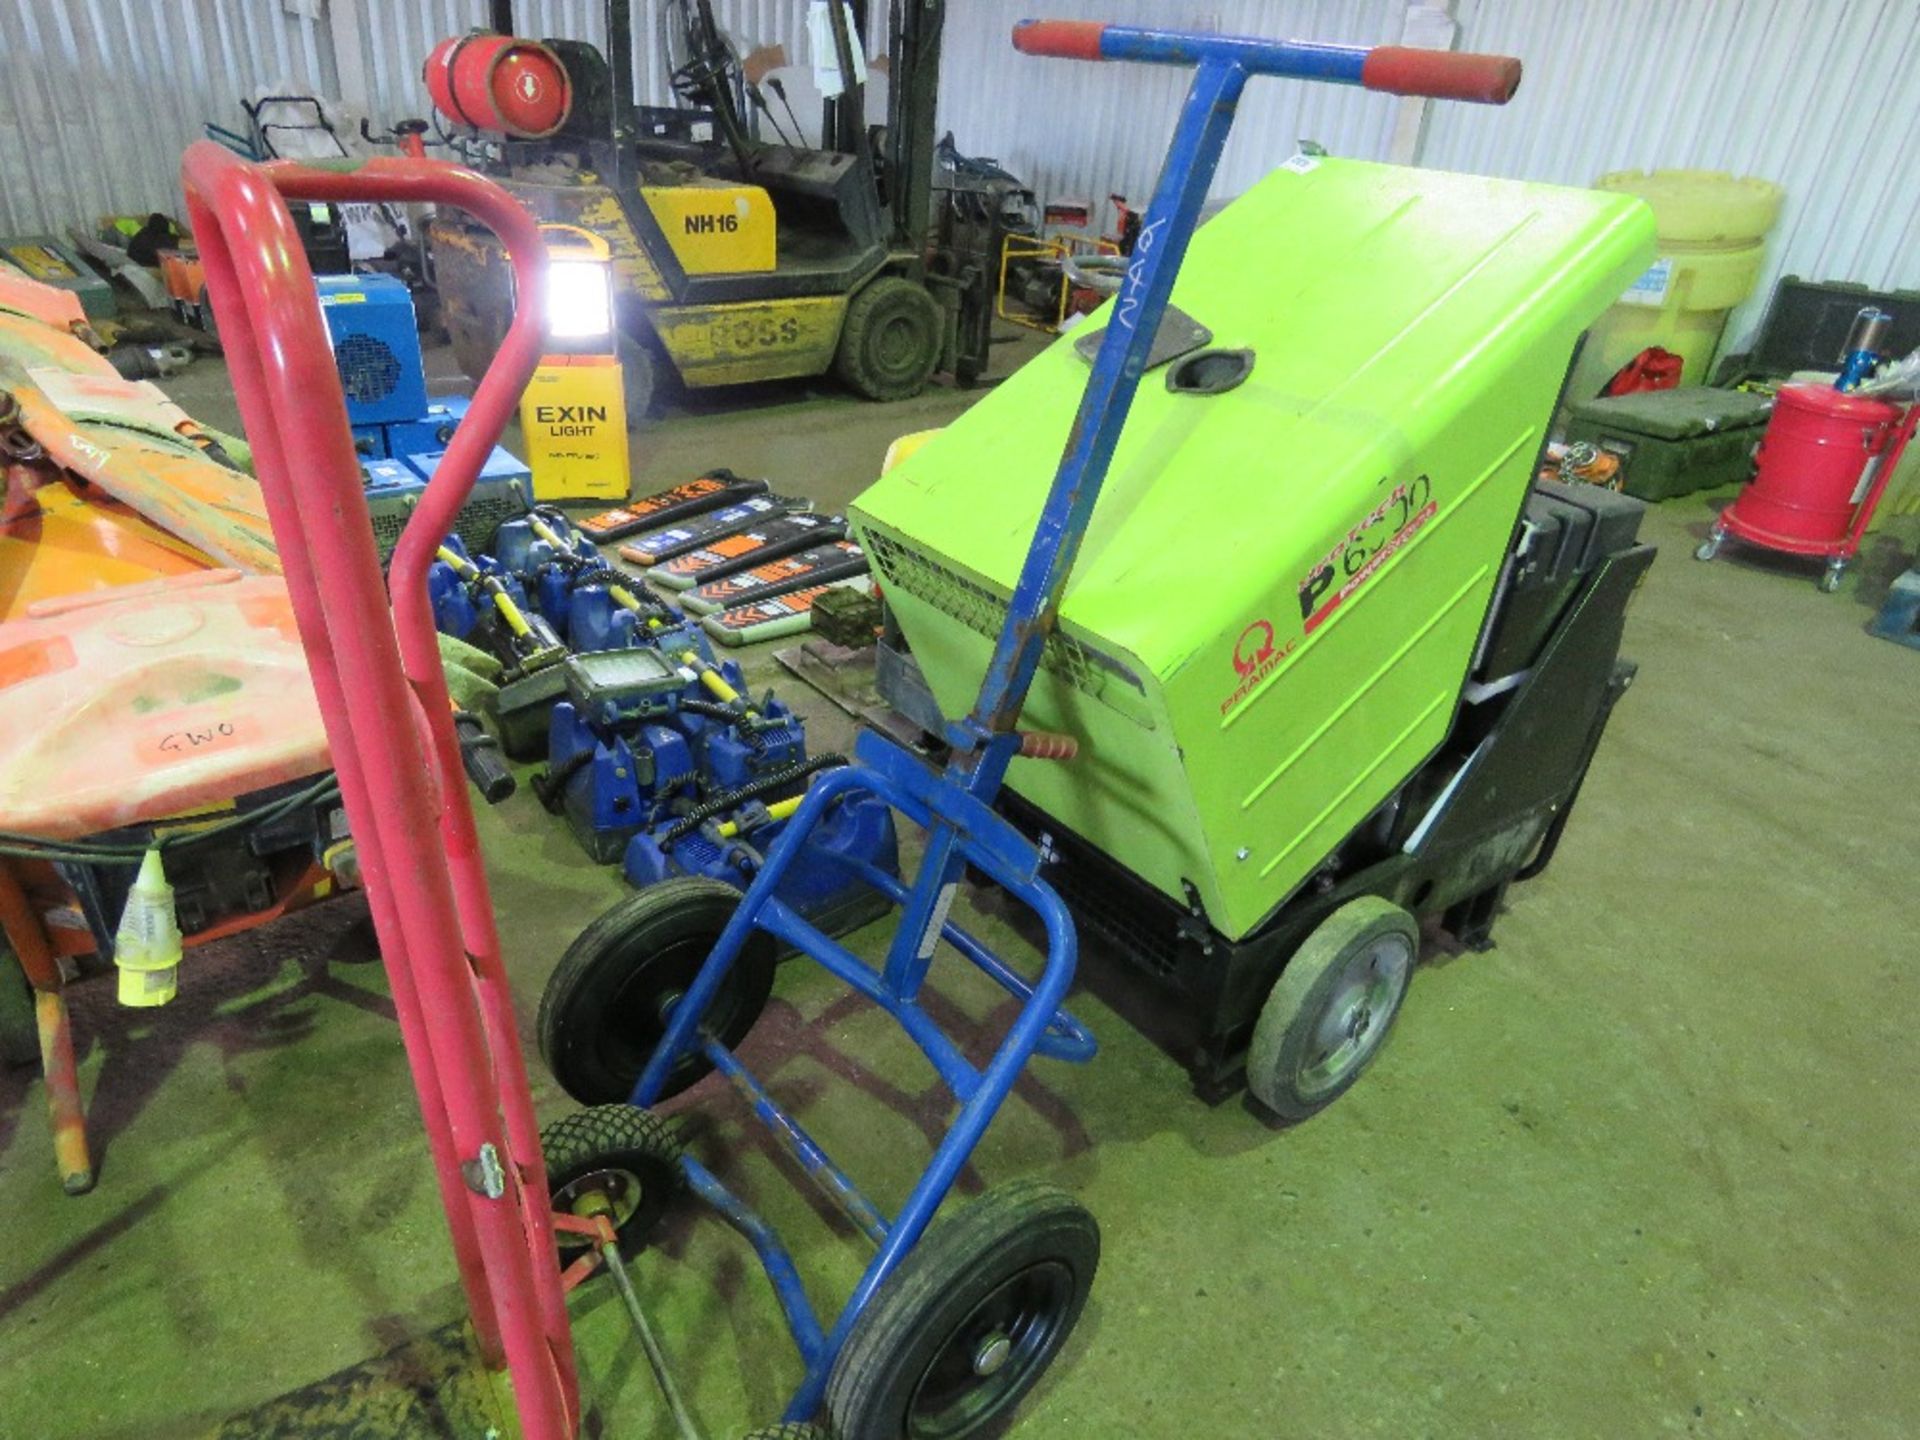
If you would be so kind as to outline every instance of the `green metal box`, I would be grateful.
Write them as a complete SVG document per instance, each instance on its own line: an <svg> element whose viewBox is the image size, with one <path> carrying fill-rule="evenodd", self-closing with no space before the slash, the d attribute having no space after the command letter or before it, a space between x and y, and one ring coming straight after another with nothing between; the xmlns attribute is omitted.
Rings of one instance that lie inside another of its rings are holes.
<svg viewBox="0 0 1920 1440"><path fill-rule="evenodd" d="M1746 480L1751 472L1753 449L1761 437L1773 402L1766 395L1701 387L1686 387L1584 401L1569 405L1565 437L1568 442L1588 441L1621 458L1624 490L1639 499L1657 501Z"/></svg>
<svg viewBox="0 0 1920 1440"><path fill-rule="evenodd" d="M1192 883L1211 923L1230 939L1254 930L1422 761L1448 733L1576 340L1652 257L1652 215L1632 197L1305 156L1274 173L1199 231L1173 299L1224 347L1251 347L1256 360L1244 384L1215 396L1171 393L1158 370L1145 377L1069 586L1022 724L1078 736L1081 754L1071 763L1014 762L1014 790L1172 898ZM944 713L969 708L1088 375L1069 338L1056 343L872 486L854 505L853 522Z"/></svg>
<svg viewBox="0 0 1920 1440"><path fill-rule="evenodd" d="M93 320L114 318L117 313L117 303L110 284L99 276L63 239L49 235L0 238L0 258L30 278L75 293L87 318Z"/></svg>

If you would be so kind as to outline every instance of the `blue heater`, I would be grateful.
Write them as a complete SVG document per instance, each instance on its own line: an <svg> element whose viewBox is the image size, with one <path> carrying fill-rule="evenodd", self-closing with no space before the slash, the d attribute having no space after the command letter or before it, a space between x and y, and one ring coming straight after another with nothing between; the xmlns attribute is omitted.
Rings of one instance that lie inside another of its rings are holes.
<svg viewBox="0 0 1920 1440"><path fill-rule="evenodd" d="M428 401L414 306L406 284L393 277L374 273L316 277L317 286L351 423L355 428L416 420L427 412Z"/></svg>

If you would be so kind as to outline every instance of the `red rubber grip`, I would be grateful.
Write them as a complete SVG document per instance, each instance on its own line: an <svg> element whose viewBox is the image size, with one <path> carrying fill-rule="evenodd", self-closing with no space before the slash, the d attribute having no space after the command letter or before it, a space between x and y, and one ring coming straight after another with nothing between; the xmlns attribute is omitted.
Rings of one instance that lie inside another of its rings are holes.
<svg viewBox="0 0 1920 1440"><path fill-rule="evenodd" d="M1071 760L1077 757L1080 744L1075 737L1051 732L1021 731L1019 753L1022 757L1040 760Z"/></svg>
<svg viewBox="0 0 1920 1440"><path fill-rule="evenodd" d="M1388 93L1500 105L1508 102L1517 90L1522 76L1522 62L1513 57L1442 51L1384 45L1370 50L1362 66L1362 84L1366 89Z"/></svg>
<svg viewBox="0 0 1920 1440"><path fill-rule="evenodd" d="M1050 20L1026 20L1016 23L1012 33L1013 47L1025 54L1084 60L1101 60L1101 37L1106 27L1105 22Z"/></svg>

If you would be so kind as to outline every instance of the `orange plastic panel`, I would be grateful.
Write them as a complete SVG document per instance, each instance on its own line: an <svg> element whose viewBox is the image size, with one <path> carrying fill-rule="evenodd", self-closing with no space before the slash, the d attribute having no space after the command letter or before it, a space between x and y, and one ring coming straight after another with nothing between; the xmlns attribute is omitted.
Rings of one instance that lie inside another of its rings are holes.
<svg viewBox="0 0 1920 1440"><path fill-rule="evenodd" d="M5 651L66 662L0 667L0 732L14 738L0 762L0 828L65 839L161 818L322 771L330 761L301 647L293 635L286 587L279 579L211 571L39 603L5 627Z"/></svg>

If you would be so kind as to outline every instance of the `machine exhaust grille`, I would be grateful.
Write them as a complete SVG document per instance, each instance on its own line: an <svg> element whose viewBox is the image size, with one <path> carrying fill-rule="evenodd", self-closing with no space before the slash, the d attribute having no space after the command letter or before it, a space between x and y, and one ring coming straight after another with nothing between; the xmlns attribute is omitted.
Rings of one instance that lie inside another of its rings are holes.
<svg viewBox="0 0 1920 1440"><path fill-rule="evenodd" d="M870 530L863 534L863 545L887 585L911 595L987 638L996 637L1005 621L1007 601L978 583L893 538ZM1056 629L1047 639L1041 665L1057 679L1143 726L1151 727L1152 719L1139 702L1145 695L1145 685L1135 673L1115 657L1076 640ZM1131 697L1119 686L1130 688Z"/></svg>
<svg viewBox="0 0 1920 1440"><path fill-rule="evenodd" d="M338 340L335 351L336 363L344 391L350 401L363 404L377 403L392 394L401 379L401 364L393 349L382 340L370 334L355 333Z"/></svg>
<svg viewBox="0 0 1920 1440"><path fill-rule="evenodd" d="M454 531L470 551L478 552L490 546L500 524L525 514L528 507L517 482L483 481L476 483L471 497L455 518ZM368 505L377 552L383 566L387 563L412 513L422 487L397 494L369 494Z"/></svg>

